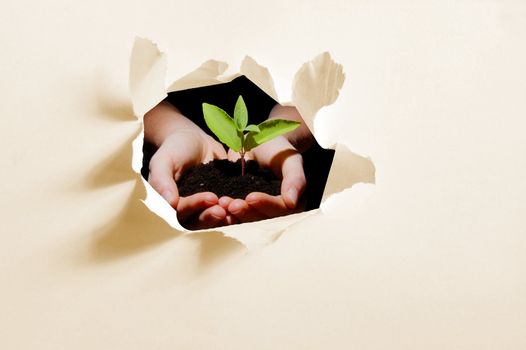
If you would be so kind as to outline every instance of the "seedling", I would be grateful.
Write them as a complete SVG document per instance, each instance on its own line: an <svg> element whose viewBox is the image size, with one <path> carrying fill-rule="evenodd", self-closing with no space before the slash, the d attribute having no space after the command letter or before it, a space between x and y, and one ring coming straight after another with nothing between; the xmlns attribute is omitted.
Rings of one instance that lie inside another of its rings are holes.
<svg viewBox="0 0 526 350"><path fill-rule="evenodd" d="M254 148L279 136L294 130L302 123L285 119L273 119L265 121L257 125L252 124L248 125L248 113L246 105L241 95L240 95L237 100L234 110L234 118L219 107L207 103L203 103L203 111L205 122L210 129L218 138L222 142L232 149L240 154L242 170L242 176L245 176L245 154Z"/></svg>

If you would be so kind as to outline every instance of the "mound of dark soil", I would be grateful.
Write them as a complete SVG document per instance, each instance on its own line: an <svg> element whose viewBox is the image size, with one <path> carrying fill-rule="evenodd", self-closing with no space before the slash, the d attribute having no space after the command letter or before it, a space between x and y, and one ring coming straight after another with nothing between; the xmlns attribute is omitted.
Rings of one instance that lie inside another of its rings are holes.
<svg viewBox="0 0 526 350"><path fill-rule="evenodd" d="M281 180L275 176L273 172L269 169L260 168L256 161L246 161L245 175L241 177L241 161L239 160L235 163L225 160L215 160L206 164L201 164L187 170L177 183L180 196L187 196L200 192L214 192L218 197L225 196L244 199L250 192L263 192L272 195L279 195L281 187Z"/></svg>

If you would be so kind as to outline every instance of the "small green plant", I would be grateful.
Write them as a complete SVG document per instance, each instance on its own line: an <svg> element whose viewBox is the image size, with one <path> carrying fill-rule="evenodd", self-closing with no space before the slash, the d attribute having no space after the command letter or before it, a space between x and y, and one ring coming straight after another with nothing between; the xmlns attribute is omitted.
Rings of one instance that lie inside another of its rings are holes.
<svg viewBox="0 0 526 350"><path fill-rule="evenodd" d="M245 154L252 149L279 136L294 130L302 123L285 119L273 119L265 121L257 125L252 124L248 125L248 113L246 105L241 95L240 95L237 100L234 110L234 116L233 118L220 108L214 105L203 103L203 113L206 124L210 129L218 138L222 142L232 149L240 154L242 170L242 176L245 176Z"/></svg>

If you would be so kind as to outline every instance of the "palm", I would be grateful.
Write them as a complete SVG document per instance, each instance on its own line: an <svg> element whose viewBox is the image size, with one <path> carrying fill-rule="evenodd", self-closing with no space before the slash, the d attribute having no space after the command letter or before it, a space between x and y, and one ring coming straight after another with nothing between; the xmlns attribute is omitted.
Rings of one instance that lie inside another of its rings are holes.
<svg viewBox="0 0 526 350"><path fill-rule="evenodd" d="M244 222L254 221L288 214L299 210L298 200L306 185L305 176L303 170L303 161L300 153L283 137L279 137L271 141L255 148L246 154L246 158L256 160L260 166L272 169L275 174L282 178L281 194L277 196L271 196L265 193L259 192L250 193L245 199L237 199L232 201L228 207L228 211L241 221ZM233 161L239 159L239 154L230 150L228 154L229 159Z"/></svg>
<svg viewBox="0 0 526 350"><path fill-rule="evenodd" d="M177 211L179 221L189 228L199 229L212 227L226 220L227 213L219 204L219 199L214 193L208 192L197 193L186 197L179 197L176 183L185 170L195 165L208 162L214 159L223 159L227 157L223 146L207 135L194 130L183 129L176 132L167 137L150 162L150 171L149 182Z"/></svg>

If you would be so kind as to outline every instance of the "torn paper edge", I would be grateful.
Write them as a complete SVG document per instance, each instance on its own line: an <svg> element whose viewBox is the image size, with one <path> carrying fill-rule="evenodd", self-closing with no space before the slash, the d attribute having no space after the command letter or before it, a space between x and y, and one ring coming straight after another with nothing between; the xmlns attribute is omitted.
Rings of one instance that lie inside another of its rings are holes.
<svg viewBox="0 0 526 350"><path fill-rule="evenodd" d="M195 70L178 79L166 89L165 83L167 64L165 54L161 52L156 44L147 39L137 37L133 46L130 61L130 91L134 112L138 120L142 122L144 115L166 97L168 92L212 85L226 83L241 75L245 76L282 105L292 105L297 108L316 140L330 140L330 137L321 138L317 134L314 121L319 110L334 103L338 97L345 78L342 65L335 62L327 51L302 65L295 75L292 86L292 101L284 102L280 101L275 90L273 79L268 69L260 65L251 56L246 56L241 63L240 72L229 76L223 76L229 65L225 62L210 60L205 62ZM320 209L249 223L218 227L204 230L188 230L178 222L176 212L140 174L142 159L143 131L133 143L133 170L138 173L146 189L147 195L143 201L150 211L159 216L175 229L183 234L193 234L219 232L242 243L248 249L263 246L274 241L290 226L320 211ZM328 145L320 144L323 148L335 149L335 155L322 198L321 209L325 200L360 182L374 183L375 175L374 166L370 159L354 153L344 145L335 142ZM356 166L360 169L355 177L349 169L349 164Z"/></svg>

